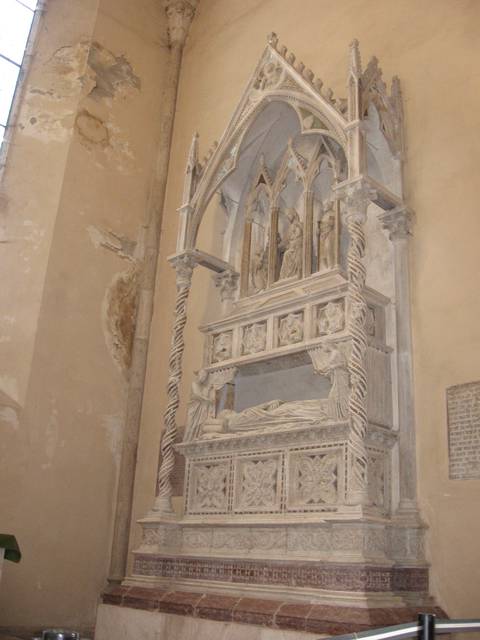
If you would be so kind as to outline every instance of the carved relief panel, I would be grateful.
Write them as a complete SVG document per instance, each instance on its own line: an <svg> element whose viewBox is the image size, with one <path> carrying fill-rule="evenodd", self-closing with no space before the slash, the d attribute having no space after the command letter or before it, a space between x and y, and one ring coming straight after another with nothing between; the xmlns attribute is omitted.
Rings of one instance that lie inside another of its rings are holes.
<svg viewBox="0 0 480 640"><path fill-rule="evenodd" d="M267 456L237 459L235 466L235 482L233 507L235 512L280 512L281 504L282 476L282 459L280 455L275 456Z"/></svg>
<svg viewBox="0 0 480 640"><path fill-rule="evenodd" d="M189 503L188 508L190 513L227 513L229 504L230 477L230 462L226 461L222 462L212 462L198 463L193 464L190 469L189 486Z"/></svg>
<svg viewBox="0 0 480 640"><path fill-rule="evenodd" d="M320 336L333 334L344 330L345 326L345 308L344 299L328 302L327 304L319 306L317 312L317 329Z"/></svg>
<svg viewBox="0 0 480 640"><path fill-rule="evenodd" d="M211 361L215 363L230 359L232 357L233 339L233 332L227 331L213 336L212 343Z"/></svg>
<svg viewBox="0 0 480 640"><path fill-rule="evenodd" d="M291 312L284 316L280 316L278 320L278 334L277 338L278 342L278 346L284 346L302 342L304 338L304 313L300 311L301 312Z"/></svg>
<svg viewBox="0 0 480 640"><path fill-rule="evenodd" d="M292 511L300 511L317 510L340 503L343 490L343 474L342 449L336 448L335 449L309 450L291 453L289 459L289 478L287 510Z"/></svg>
<svg viewBox="0 0 480 640"><path fill-rule="evenodd" d="M267 333L267 322L258 322L244 327L242 333L242 353L243 355L259 353L266 349Z"/></svg>

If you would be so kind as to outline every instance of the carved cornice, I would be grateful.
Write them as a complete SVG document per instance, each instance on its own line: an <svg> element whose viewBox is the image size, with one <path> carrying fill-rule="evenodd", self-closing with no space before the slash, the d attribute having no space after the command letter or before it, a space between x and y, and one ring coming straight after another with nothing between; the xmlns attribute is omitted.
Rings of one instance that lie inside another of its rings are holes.
<svg viewBox="0 0 480 640"><path fill-rule="evenodd" d="M183 46L185 41L198 4L198 0L164 0L164 6L168 21L168 33L170 46Z"/></svg>
<svg viewBox="0 0 480 640"><path fill-rule="evenodd" d="M412 229L414 222L414 213L406 207L398 207L382 214L379 219L384 229L388 230L390 238L390 240L394 241L408 238L412 233Z"/></svg>

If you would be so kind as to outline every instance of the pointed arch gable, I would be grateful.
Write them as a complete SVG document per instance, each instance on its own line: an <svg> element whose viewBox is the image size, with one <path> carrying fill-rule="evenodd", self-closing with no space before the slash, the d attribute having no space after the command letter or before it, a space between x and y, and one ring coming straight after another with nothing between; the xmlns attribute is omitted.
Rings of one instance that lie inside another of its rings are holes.
<svg viewBox="0 0 480 640"><path fill-rule="evenodd" d="M221 185L237 168L239 154L246 135L258 117L268 105L276 102L289 105L296 114L301 133L320 134L331 138L345 150L347 142L345 127L347 123L340 109L341 101L335 101L329 93L329 100L323 96L318 82L315 88L312 72L303 72L293 65L292 54L287 55L283 49L277 50L275 45L270 42L265 49L227 128L219 143L204 166L191 201L191 215L186 238L187 248L193 248L204 210L214 193Z"/></svg>

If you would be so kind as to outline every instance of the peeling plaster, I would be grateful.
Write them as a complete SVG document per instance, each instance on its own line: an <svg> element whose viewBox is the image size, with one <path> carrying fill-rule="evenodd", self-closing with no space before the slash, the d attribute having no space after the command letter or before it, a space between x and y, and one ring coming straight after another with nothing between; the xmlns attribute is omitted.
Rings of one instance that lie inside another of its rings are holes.
<svg viewBox="0 0 480 640"><path fill-rule="evenodd" d="M18 127L22 132L25 135L46 143L57 142L61 143L67 140L76 114L70 110L62 112L57 111L53 112L47 111L36 111L35 117L30 117L27 122L19 123Z"/></svg>
<svg viewBox="0 0 480 640"><path fill-rule="evenodd" d="M102 321L106 345L115 363L122 372L128 372L130 367L135 327L138 296L139 268L138 264L133 264L130 268L115 275L105 294L102 310Z"/></svg>
<svg viewBox="0 0 480 640"><path fill-rule="evenodd" d="M94 85L90 91L89 96L96 100L116 98L124 99L141 88L141 82L139 77L135 75L129 62L124 55L115 56L111 51L105 48L97 42L93 42L90 49L88 59L88 63L91 73L90 77L94 80Z"/></svg>
<svg viewBox="0 0 480 640"><path fill-rule="evenodd" d="M84 141L97 146L110 147L116 155L128 157L132 155L126 141L122 141L118 129L113 144L108 124L84 109L76 115L74 108L77 101L88 96L96 101L124 100L140 90L141 82L124 55L117 56L97 42L89 40L82 40L76 44L62 46L51 55L43 66L42 86L31 86L27 91L18 127L26 135L44 142L65 142L74 123ZM119 164L120 170L127 171L133 168L113 157Z"/></svg>
<svg viewBox="0 0 480 640"><path fill-rule="evenodd" d="M86 73L88 52L90 48L90 40L83 40L73 45L66 45L56 50L43 65L42 86L29 86L26 94L18 125L23 134L43 142L66 142L75 117L74 103L72 101L91 90L92 82Z"/></svg>
<svg viewBox="0 0 480 640"><path fill-rule="evenodd" d="M76 129L80 136L80 140L86 147L90 149L96 146L106 148L110 143L110 138L108 129L105 123L99 118L95 116L85 109L82 109L77 115L75 122Z"/></svg>
<svg viewBox="0 0 480 640"><path fill-rule="evenodd" d="M122 258L133 260L134 258L134 254L137 243L124 236L115 233L109 230L104 230L95 226L91 225L87 227L90 238L95 248L105 248L115 253Z"/></svg>
<svg viewBox="0 0 480 640"><path fill-rule="evenodd" d="M75 128L79 135L79 139L83 147L91 153L94 153L94 159L96 166L100 168L113 167L122 173L130 173L138 169L135 164L135 157L131 151L129 143L126 139L122 139L122 134L121 129L110 122L103 120L90 112L86 109L82 109L77 116L75 122Z"/></svg>
<svg viewBox="0 0 480 640"><path fill-rule="evenodd" d="M122 373L128 374L130 367L136 320L140 272L143 264L145 233L145 227L141 226L137 242L108 230L91 225L86 228L95 249L103 248L114 253L119 257L130 261L131 265L125 270L116 274L107 288L102 305L102 321L103 331L107 348L114 362Z"/></svg>
<svg viewBox="0 0 480 640"><path fill-rule="evenodd" d="M92 41L88 40L83 40L74 45L66 45L56 50L45 64L45 69L48 75L51 76L51 82L47 89L32 88L31 92L33 91L44 95L48 95L58 100L75 94L87 85L85 93L91 90L90 78L86 70L88 57Z"/></svg>

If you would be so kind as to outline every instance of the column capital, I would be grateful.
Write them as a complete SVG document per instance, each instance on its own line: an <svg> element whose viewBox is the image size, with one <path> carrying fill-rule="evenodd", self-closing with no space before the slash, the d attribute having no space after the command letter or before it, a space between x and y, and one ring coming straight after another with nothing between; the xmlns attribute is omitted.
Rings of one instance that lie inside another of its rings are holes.
<svg viewBox="0 0 480 640"><path fill-rule="evenodd" d="M414 212L405 206L400 206L386 212L379 216L379 219L384 229L386 229L389 233L390 240L394 241L408 238L412 233L412 229L415 219Z"/></svg>
<svg viewBox="0 0 480 640"><path fill-rule="evenodd" d="M197 262L194 256L186 252L171 257L169 260L170 264L175 268L176 274L176 284L178 289L186 287L190 287L194 267L196 266Z"/></svg>
<svg viewBox="0 0 480 640"><path fill-rule="evenodd" d="M367 209L370 203L377 198L377 194L368 181L361 177L356 179L343 182L338 185L334 189L335 198L342 200L345 204L345 210L344 214L347 224L350 220L355 223L364 223L366 219Z"/></svg>
<svg viewBox="0 0 480 640"><path fill-rule="evenodd" d="M198 0L164 0L164 6L168 21L168 33L170 46L183 46L185 41L198 4Z"/></svg>

